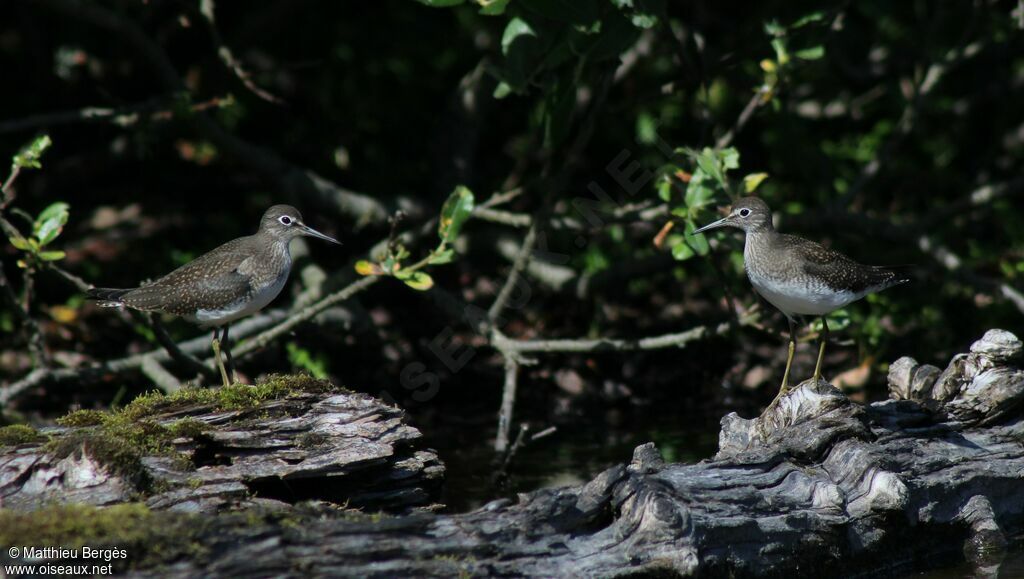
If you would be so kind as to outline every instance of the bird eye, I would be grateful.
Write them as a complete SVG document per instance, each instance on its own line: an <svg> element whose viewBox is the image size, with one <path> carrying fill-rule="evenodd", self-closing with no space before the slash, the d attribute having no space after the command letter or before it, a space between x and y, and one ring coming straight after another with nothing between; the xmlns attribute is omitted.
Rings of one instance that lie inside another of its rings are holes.
<svg viewBox="0 0 1024 579"><path fill-rule="evenodd" d="M751 213L750 209L746 208L742 208L739 213L741 217L748 217Z"/></svg>
<svg viewBox="0 0 1024 579"><path fill-rule="evenodd" d="M285 225L290 225L292 222L292 220L289 216L285 215L286 216L281 216L279 219L280 223L284 224Z"/></svg>

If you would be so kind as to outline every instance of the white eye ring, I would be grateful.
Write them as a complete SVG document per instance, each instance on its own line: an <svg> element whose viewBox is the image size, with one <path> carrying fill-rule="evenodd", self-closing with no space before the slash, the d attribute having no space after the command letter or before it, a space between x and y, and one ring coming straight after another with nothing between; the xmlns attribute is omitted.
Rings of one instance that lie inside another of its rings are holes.
<svg viewBox="0 0 1024 579"><path fill-rule="evenodd" d="M749 216L751 211L747 208L742 208L739 213L741 217L747 217Z"/></svg>
<svg viewBox="0 0 1024 579"><path fill-rule="evenodd" d="M285 225L291 225L293 220L289 217L289 216L285 215L279 218L279 222Z"/></svg>

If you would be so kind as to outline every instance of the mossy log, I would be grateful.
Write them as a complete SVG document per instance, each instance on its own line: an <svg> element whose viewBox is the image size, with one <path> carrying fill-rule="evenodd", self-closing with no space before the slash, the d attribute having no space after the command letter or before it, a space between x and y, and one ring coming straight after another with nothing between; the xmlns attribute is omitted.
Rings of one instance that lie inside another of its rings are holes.
<svg viewBox="0 0 1024 579"><path fill-rule="evenodd" d="M804 382L763 419L745 420L733 414L724 418L717 457L694 465L665 464L652 444L637 447L631 463L610 468L583 486L542 490L493 502L476 511L457 515L418 514L372 518L310 505L288 522L262 515L241 520L233 514L206 517L173 540L201 546L197 551L171 545L168 553L193 553L165 557L157 564L148 559L132 568L136 574L161 577L330 575L360 577L425 576L645 576L816 577L874 573L888 576L965 557L984 565L997 558L1008 538L1024 530L1024 391L1024 372L1018 366L1022 343L1007 332L991 331L942 371L904 359L893 365L889 377L892 400L865 406L855 404L825 382ZM19 525L19 537L34 533L27 515L6 525Z"/></svg>
<svg viewBox="0 0 1024 579"><path fill-rule="evenodd" d="M0 482L0 500L6 509L31 510L53 502L100 505L140 501L153 510L170 509L187 512L213 512L259 505L283 508L302 500L318 499L378 510L398 510L431 504L444 472L434 451L422 448L420 431L404 423L402 411L363 394L352 393L326 382L302 376L275 376L254 386L237 385L221 389L186 389L171 395L147 394L117 412L76 411L58 421L63 426L38 432L23 426L0 429Z"/></svg>

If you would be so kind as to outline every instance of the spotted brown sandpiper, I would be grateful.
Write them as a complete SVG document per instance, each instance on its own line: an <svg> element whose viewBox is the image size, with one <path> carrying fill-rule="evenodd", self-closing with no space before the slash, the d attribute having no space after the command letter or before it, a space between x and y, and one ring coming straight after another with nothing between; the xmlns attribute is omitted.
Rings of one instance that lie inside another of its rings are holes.
<svg viewBox="0 0 1024 579"><path fill-rule="evenodd" d="M774 228L771 211L765 202L755 196L737 199L726 217L695 230L694 234L721 227L735 227L745 231L744 265L748 278L757 292L786 316L790 334L788 356L780 391L770 408L789 390L788 381L796 344L795 317L820 315L823 326L813 380L819 380L829 330L825 316L865 296L911 280L897 267L864 265L819 244L796 236L778 233Z"/></svg>
<svg viewBox="0 0 1024 579"><path fill-rule="evenodd" d="M204 328L214 328L212 345L218 369L225 386L232 382L220 356L222 340L229 369L233 366L228 345L228 329L231 322L256 312L270 303L283 289L291 269L290 241L297 236L311 236L338 244L336 240L305 225L298 210L288 205L275 205L267 210L262 217L258 231L253 235L234 239L201 256L160 278L136 288L123 289L95 288L89 290L88 297L107 307L127 307L142 311L171 314L189 319Z"/></svg>

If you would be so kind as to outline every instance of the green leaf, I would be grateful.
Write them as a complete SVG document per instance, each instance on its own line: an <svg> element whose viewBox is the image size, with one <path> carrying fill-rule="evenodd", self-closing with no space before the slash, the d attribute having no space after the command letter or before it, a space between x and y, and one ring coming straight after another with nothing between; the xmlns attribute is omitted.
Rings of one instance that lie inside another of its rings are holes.
<svg viewBox="0 0 1024 579"><path fill-rule="evenodd" d="M705 235L703 233L694 235L693 232L697 229L697 225L691 220L687 220L685 226L685 235L684 239L686 244L699 255L706 255L710 252L710 247Z"/></svg>
<svg viewBox="0 0 1024 579"><path fill-rule="evenodd" d="M667 175L663 175L658 181L656 188L659 198L666 202L671 201L672 189L671 177Z"/></svg>
<svg viewBox="0 0 1024 579"><path fill-rule="evenodd" d="M720 151L719 156L722 166L725 170L739 168L739 152L733 146Z"/></svg>
<svg viewBox="0 0 1024 579"><path fill-rule="evenodd" d="M694 250L687 244L685 240L681 239L672 246L672 257L678 261L684 261L694 256L695 254Z"/></svg>
<svg viewBox="0 0 1024 579"><path fill-rule="evenodd" d="M501 43L503 55L508 56L512 50L516 41L528 37L536 37L537 35L533 28L524 20L518 17L514 17L507 25L503 33Z"/></svg>
<svg viewBox="0 0 1024 579"><path fill-rule="evenodd" d="M36 169L41 168L40 159L45 150L51 146L52 142L48 135L41 135L35 139L28 145L23 148L13 159L13 165L22 168L32 168Z"/></svg>
<svg viewBox="0 0 1024 579"><path fill-rule="evenodd" d="M474 208L474 195L466 186L458 185L442 207L439 223L438 233L442 243L449 243L455 240L462 226L471 214Z"/></svg>
<svg viewBox="0 0 1024 579"><path fill-rule="evenodd" d="M820 21L824 19L825 15L823 11L816 11L808 14L800 18L789 26L793 29L799 28L811 23Z"/></svg>
<svg viewBox="0 0 1024 579"><path fill-rule="evenodd" d="M431 265L440 265L452 262L454 258L454 250L450 249L445 249L433 252L430 256L428 262Z"/></svg>
<svg viewBox="0 0 1024 579"><path fill-rule="evenodd" d="M771 39L771 45L775 51L777 60L780 66L786 65L790 59L785 40L780 37Z"/></svg>
<svg viewBox="0 0 1024 579"><path fill-rule="evenodd" d="M824 46L819 45L814 47L809 48L796 51L794 54L797 58L804 60L815 60L820 59L824 56L825 52Z"/></svg>
<svg viewBox="0 0 1024 579"><path fill-rule="evenodd" d="M425 291L433 287L434 283L430 275L421 271L416 271L409 277L403 280L405 284L414 289L421 291Z"/></svg>
<svg viewBox="0 0 1024 579"><path fill-rule="evenodd" d="M455 6L463 4L465 0L417 0L421 3L431 7L442 8Z"/></svg>
<svg viewBox="0 0 1024 579"><path fill-rule="evenodd" d="M492 96L496 99L502 99L508 96L512 91L512 87L506 81L501 81L496 87L494 91Z"/></svg>
<svg viewBox="0 0 1024 579"><path fill-rule="evenodd" d="M501 43L502 53L505 57L501 80L507 83L512 90L523 90L531 75L540 46L538 34L528 22L519 17L515 17L508 22L503 33Z"/></svg>
<svg viewBox="0 0 1024 579"><path fill-rule="evenodd" d="M718 152L706 146L701 152L691 151L690 153L695 159L700 170L706 175L710 177L719 182L724 182L724 176L719 159Z"/></svg>
<svg viewBox="0 0 1024 579"><path fill-rule="evenodd" d="M481 6L480 13L484 15L494 16L504 14L506 8L510 1L511 0L476 0Z"/></svg>
<svg viewBox="0 0 1024 579"><path fill-rule="evenodd" d="M366 260L360 260L356 262L355 267L356 272L360 275L366 276L373 275L379 275L383 273L383 271L379 265L370 262Z"/></svg>
<svg viewBox="0 0 1024 579"><path fill-rule="evenodd" d="M702 168L698 168L692 175L686 190L685 199L686 206L689 211L688 215L696 212L711 203L716 193L713 181L705 172Z"/></svg>
<svg viewBox="0 0 1024 579"><path fill-rule="evenodd" d="M39 257L44 261L57 261L63 259L66 255L65 251L57 250L52 251L44 251L39 253Z"/></svg>
<svg viewBox="0 0 1024 579"><path fill-rule="evenodd" d="M763 181L770 176L766 173L762 172L760 173L755 173L746 175L743 180L743 188L746 193L751 193L756 190Z"/></svg>
<svg viewBox="0 0 1024 579"><path fill-rule="evenodd" d="M19 237L10 237L9 241L13 247L22 251L30 251L30 246L29 241L23 237L17 236Z"/></svg>
<svg viewBox="0 0 1024 579"><path fill-rule="evenodd" d="M40 213L34 224L33 233L37 240L38 239L41 246L45 246L56 238L61 232L69 217L69 204L62 202L57 202L50 205Z"/></svg>
<svg viewBox="0 0 1024 579"><path fill-rule="evenodd" d="M650 29L657 25L660 16L665 14L665 6L663 0L612 0L612 3L625 13L635 27L643 29Z"/></svg>

